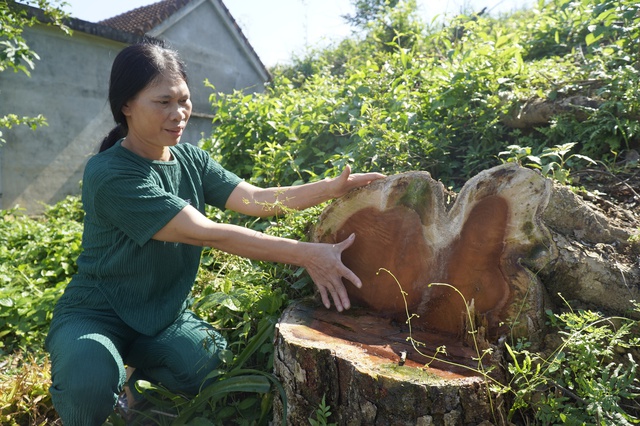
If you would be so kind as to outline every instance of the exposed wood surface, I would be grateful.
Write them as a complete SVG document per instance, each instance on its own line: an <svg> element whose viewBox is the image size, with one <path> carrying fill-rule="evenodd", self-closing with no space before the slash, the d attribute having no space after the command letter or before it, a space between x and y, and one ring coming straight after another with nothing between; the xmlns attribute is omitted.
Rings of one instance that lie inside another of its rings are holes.
<svg viewBox="0 0 640 426"><path fill-rule="evenodd" d="M448 333L463 337L467 329L466 304L473 304L490 341L516 329L518 335L527 335L541 328L543 299L541 284L532 271L523 265L523 259L531 267L541 266L555 256L549 233L539 220L550 195L550 183L536 172L511 164L506 164L481 173L466 183L452 205L447 205L445 189L425 172L414 172L392 176L349 194L333 203L321 215L312 237L314 241L339 242L355 231L357 241L343 253L343 262L354 271L364 283L360 290L347 283L348 293L356 305L367 307L378 314L402 321L407 319L406 309L420 316L413 321L415 328ZM450 287L433 283L446 283L456 288L460 295Z"/></svg>
<svg viewBox="0 0 640 426"><path fill-rule="evenodd" d="M532 350L545 344L545 308L555 309L567 299L621 314L627 313L640 292L640 265L627 260L639 252L637 243L630 242L630 231L614 224L566 187L556 186L536 172L510 163L482 172L467 182L458 195L449 193L427 173L417 172L394 175L352 192L328 206L318 220L311 239L330 243L342 241L355 231L356 242L342 254L344 261L364 282L361 290L345 282L354 307L344 314L325 309L316 301L301 301L288 308L277 327L275 369L288 395L290 424L308 424L324 397L333 414L328 421L343 425L473 425L506 424L502 399L487 392L489 381L505 381L501 340L523 337L533 343ZM281 401L275 401L276 420L282 413Z"/></svg>

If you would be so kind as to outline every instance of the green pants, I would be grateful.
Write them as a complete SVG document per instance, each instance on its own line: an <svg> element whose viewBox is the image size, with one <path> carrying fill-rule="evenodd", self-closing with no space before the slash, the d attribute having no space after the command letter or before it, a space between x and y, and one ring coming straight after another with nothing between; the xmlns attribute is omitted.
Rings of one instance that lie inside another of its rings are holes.
<svg viewBox="0 0 640 426"><path fill-rule="evenodd" d="M219 365L218 352L226 347L226 342L212 326L187 310L172 324L154 336L142 335L125 324L116 314L109 310L83 309L77 306L72 308L56 309L46 344L46 350L50 353L52 384L50 390L53 403L65 426L80 426L101 425L113 411L119 395L125 383L125 365L137 368L131 381L143 379L160 384L174 392L196 394L207 375Z"/></svg>

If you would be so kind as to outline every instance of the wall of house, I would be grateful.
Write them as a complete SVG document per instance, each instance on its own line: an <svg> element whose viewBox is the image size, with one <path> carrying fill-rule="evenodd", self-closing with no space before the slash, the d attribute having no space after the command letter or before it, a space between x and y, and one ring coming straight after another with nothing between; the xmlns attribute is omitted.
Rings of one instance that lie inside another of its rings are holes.
<svg viewBox="0 0 640 426"><path fill-rule="evenodd" d="M113 55L122 48L123 44L77 32L71 37L51 27L36 26L25 30L24 36L30 46L40 57L31 73L30 78L22 73L0 72L0 116L12 113L22 116L35 116L42 113L47 119L48 125L33 131L23 126L4 131L6 144L0 147L0 178L2 194L0 208L7 209L19 205L32 214L42 211L42 203L54 203L69 194L79 193L79 185L86 160L96 151L99 141L111 128L113 123L106 98L110 65Z"/></svg>
<svg viewBox="0 0 640 426"><path fill-rule="evenodd" d="M101 139L114 125L107 99L108 81L111 64L114 57L126 44L78 31L69 36L54 28L42 26L25 29L24 37L41 58L29 77L23 74L7 71L0 73L0 116L12 113L21 116L34 116L43 113L49 124L34 131L24 127L3 130L6 143L0 147L0 209L8 209L18 205L33 214L41 212L44 204L52 204L71 194L78 194L85 164L89 157L96 153ZM204 88L203 80L207 77L216 87L216 91L230 92L236 88L262 92L264 79L233 36L226 34L227 30L212 2L204 2L180 19L172 17L157 36L168 41L171 46L179 50L188 70L194 106L194 113L183 137L182 142L197 143L204 136L211 135L213 113L208 99L212 91Z"/></svg>

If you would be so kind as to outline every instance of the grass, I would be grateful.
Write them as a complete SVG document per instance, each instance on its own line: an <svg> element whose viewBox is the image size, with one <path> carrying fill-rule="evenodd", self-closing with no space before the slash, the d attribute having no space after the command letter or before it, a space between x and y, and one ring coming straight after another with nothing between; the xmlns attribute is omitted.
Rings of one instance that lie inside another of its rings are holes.
<svg viewBox="0 0 640 426"><path fill-rule="evenodd" d="M7 426L28 425L61 425L56 413L52 406L51 399L48 391L50 384L50 365L48 357L40 355L16 353L11 355L3 357L0 366L0 423Z"/></svg>

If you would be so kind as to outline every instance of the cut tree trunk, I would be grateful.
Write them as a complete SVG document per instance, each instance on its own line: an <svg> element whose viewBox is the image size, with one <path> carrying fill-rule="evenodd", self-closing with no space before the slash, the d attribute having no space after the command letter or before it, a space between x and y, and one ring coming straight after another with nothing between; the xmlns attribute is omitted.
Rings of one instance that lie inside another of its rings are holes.
<svg viewBox="0 0 640 426"><path fill-rule="evenodd" d="M355 233L357 241L343 253L343 262L362 279L362 289L346 284L354 309L339 315L320 306L300 303L288 309L279 323L277 336L276 373L283 381L288 397L288 418L292 424L301 424L314 414L324 396L335 414L338 424L360 425L377 424L478 424L482 421L504 423L504 413L500 399L487 392L489 381L503 379L496 345L501 337L508 335L538 339L543 328L544 291L536 275L522 264L539 269L556 256L550 234L541 223L540 216L549 199L552 184L535 172L510 163L484 172L467 182L452 206L448 205L444 187L424 172L412 172L389 177L351 192L328 207L321 215L312 236L313 241L336 243Z"/></svg>
<svg viewBox="0 0 640 426"><path fill-rule="evenodd" d="M274 425L281 424L284 415L289 425L308 425L323 401L332 413L329 420L340 425L456 425L505 424L505 411L503 398L489 392L490 376L484 377L476 371L465 366L470 359L477 358L475 350L445 336L427 332L416 332L413 336L416 340L447 346L446 363L421 354L428 351L419 346L420 353L406 339L409 335L406 325L368 313L366 309L354 308L343 314L324 309L316 300L303 300L289 307L281 317L276 335L275 373L285 388L288 406L285 414L282 401L277 398L274 404ZM497 360L487 353L483 365L497 364Z"/></svg>
<svg viewBox="0 0 640 426"><path fill-rule="evenodd" d="M468 330L466 305L472 304L482 320L479 325L490 341L508 333L529 337L541 330L543 300L540 282L530 269L544 266L556 256L550 234L540 219L551 193L551 183L536 172L510 163L481 173L467 182L449 210L446 202L444 186L424 172L411 172L390 177L351 193L329 206L321 215L312 236L313 241L333 243L344 240L352 233L356 233L356 242L343 253L343 260L365 283L360 289L348 284L349 295L356 305L367 307L377 314L403 322L407 320L407 310L419 316L412 321L414 328L445 333L463 338ZM530 270L523 266L523 261L528 263Z"/></svg>
<svg viewBox="0 0 640 426"><path fill-rule="evenodd" d="M504 401L489 391L489 383L505 381L503 342L521 337L529 340L533 352L545 342L545 309L557 310L568 301L619 315L633 313L634 300L640 300L640 242L633 242L630 231L640 229L640 220L632 216L629 227L624 229L611 224L607 217L564 186L556 185L538 173L509 163L482 172L467 182L458 195L449 193L426 172L413 172L391 176L349 193L326 208L312 232L312 241L336 243L355 233L355 243L342 254L343 262L363 280L361 290L345 281L353 309L341 314L325 309L316 300L298 302L286 310L277 326L275 372L285 387L288 405L287 417L291 425L308 424L323 400L331 409L330 421L342 425L451 425L506 424ZM282 401L275 401L275 420L284 416Z"/></svg>

